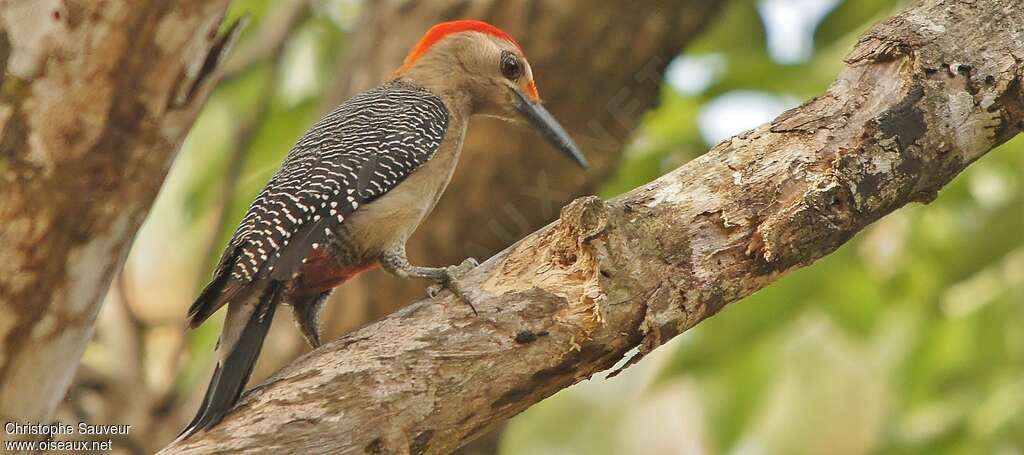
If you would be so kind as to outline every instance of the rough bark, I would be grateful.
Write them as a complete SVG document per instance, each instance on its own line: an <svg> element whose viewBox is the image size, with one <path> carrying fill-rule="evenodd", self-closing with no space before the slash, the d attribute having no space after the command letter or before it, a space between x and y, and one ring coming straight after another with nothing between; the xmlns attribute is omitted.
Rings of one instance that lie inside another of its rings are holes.
<svg viewBox="0 0 1024 455"><path fill-rule="evenodd" d="M645 186L606 203L594 197L579 199L562 210L561 219L487 261L463 280L478 301L479 317L451 296L419 302L303 357L251 392L221 425L191 440L170 446L164 453L252 452L445 453L559 390L613 366L637 346L642 354L797 267L805 266L831 252L865 226L911 201L926 202L971 162L1024 129L1024 11L1015 0L926 0L882 23L864 35L848 58L848 66L825 94L763 126L718 145L706 155Z"/></svg>
<svg viewBox="0 0 1024 455"><path fill-rule="evenodd" d="M626 142L646 111L657 102L664 68L715 16L725 0L646 0L631 2L628 9L618 0L438 0L426 2L394 1L367 2L359 29L338 68L339 77L325 99L329 107L389 77L421 34L436 22L465 17L489 20L507 31L523 44L547 107L577 139L594 168L585 175L530 130L491 119L473 119L458 170L444 198L409 243L409 254L414 263L438 266L457 263L468 256L485 259L556 218L558 208L580 195L589 194L616 167ZM370 272L341 288L328 306L328 339L383 316L423 294L424 282L397 279L383 272Z"/></svg>
<svg viewBox="0 0 1024 455"><path fill-rule="evenodd" d="M228 1L183 0L179 2L12 0L0 3L0 70L4 71L0 101L0 283L0 420L46 422L66 390L90 335L99 306L155 196L173 158L218 76L216 69L239 28L217 35Z"/></svg>

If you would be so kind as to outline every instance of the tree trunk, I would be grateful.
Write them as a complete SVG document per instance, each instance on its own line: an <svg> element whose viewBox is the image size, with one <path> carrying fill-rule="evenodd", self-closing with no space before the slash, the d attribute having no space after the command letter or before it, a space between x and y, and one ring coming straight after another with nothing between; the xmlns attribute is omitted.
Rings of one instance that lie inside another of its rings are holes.
<svg viewBox="0 0 1024 455"><path fill-rule="evenodd" d="M92 332L92 326L102 300L156 194L173 159L217 77L214 71L239 27L218 39L217 34L228 0L180 2L8 0L0 4L0 69L3 73L0 107L0 304L0 420L46 422L64 394Z"/></svg>
<svg viewBox="0 0 1024 455"><path fill-rule="evenodd" d="M340 76L326 98L329 107L388 78L423 32L437 22L459 18L476 18L489 21L509 32L523 45L548 108L580 144L593 166L587 175L555 151L532 130L491 119L473 118L465 143L465 153L445 197L409 243L409 254L414 263L438 266L457 263L466 257L486 258L554 219L559 208L576 196L589 193L615 169L627 140L647 110L657 102L664 68L713 17L725 2L718 0L640 0L625 8L619 0L535 0L513 1L489 0L438 0L426 2L367 1L359 30L336 73ZM341 288L327 309L328 340L387 314L423 295L424 282L397 279L383 272L370 272Z"/></svg>
<svg viewBox="0 0 1024 455"><path fill-rule="evenodd" d="M969 164L1024 129L1024 11L1017 0L924 0L866 33L849 56L848 66L825 94L763 126L720 144L706 155L653 182L607 203L592 197L578 200L562 210L561 219L494 257L462 279L478 303L479 317L449 294L415 304L305 356L247 395L222 424L188 441L170 446L163 453L206 453L213 452L446 453L559 390L611 367L640 346L632 361L735 301L752 293L795 268L805 266L831 252L865 226L911 201L925 202Z"/></svg>

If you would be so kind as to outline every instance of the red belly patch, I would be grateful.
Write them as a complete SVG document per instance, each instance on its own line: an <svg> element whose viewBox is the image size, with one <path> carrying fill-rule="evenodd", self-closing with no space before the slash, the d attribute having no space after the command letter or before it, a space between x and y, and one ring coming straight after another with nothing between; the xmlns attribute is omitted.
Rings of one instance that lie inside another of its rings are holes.
<svg viewBox="0 0 1024 455"><path fill-rule="evenodd" d="M362 272L380 266L377 261L368 261L364 263L344 266L339 263L325 248L317 248L312 251L303 264L301 272L301 286L295 291L299 294L311 294L324 292L338 286Z"/></svg>

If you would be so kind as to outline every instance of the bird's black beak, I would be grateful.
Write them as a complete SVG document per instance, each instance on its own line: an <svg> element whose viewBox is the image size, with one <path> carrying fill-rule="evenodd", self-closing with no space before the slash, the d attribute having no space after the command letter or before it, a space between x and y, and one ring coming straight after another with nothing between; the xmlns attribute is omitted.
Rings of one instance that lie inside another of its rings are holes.
<svg viewBox="0 0 1024 455"><path fill-rule="evenodd" d="M589 169L589 164L575 143L564 129L545 108L538 103L531 100L518 89L513 89L517 109L542 135L546 139L560 151L578 164L582 169Z"/></svg>

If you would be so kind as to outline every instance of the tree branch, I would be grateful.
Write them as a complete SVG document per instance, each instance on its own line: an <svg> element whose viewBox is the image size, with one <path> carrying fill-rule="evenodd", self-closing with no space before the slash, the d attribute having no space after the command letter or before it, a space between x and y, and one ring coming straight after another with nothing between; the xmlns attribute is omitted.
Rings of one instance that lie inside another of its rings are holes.
<svg viewBox="0 0 1024 455"><path fill-rule="evenodd" d="M17 0L0 2L0 153L0 326L0 417L8 421L46 422L67 389L89 337L103 297L161 185L168 168L206 98L220 76L219 66L241 28L238 22L223 35L216 35L228 1L135 2L122 0L100 3L88 0L58 1Z"/></svg>
<svg viewBox="0 0 1024 455"><path fill-rule="evenodd" d="M478 302L479 317L450 296L421 301L305 356L250 392L222 424L193 439L172 444L163 453L257 452L447 453L555 392L609 368L638 346L641 355L795 268L805 266L831 252L865 226L911 201L925 202L969 164L1024 129L1024 13L1015 0L925 0L867 32L848 57L848 66L825 94L763 126L718 145L706 155L641 188L606 203L594 197L579 199L562 210L561 219L490 259L463 279Z"/></svg>

